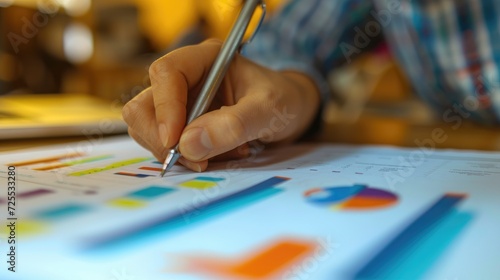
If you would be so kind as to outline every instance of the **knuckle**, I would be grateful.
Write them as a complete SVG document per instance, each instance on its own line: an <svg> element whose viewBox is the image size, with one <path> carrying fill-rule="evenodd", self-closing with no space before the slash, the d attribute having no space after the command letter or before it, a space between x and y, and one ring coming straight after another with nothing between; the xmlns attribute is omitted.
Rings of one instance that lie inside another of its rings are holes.
<svg viewBox="0 0 500 280"><path fill-rule="evenodd" d="M135 107L133 103L135 102L133 101L131 101L124 105L124 106L122 110L122 116L124 120L129 126L133 126L134 123L136 118L135 110L134 109Z"/></svg>
<svg viewBox="0 0 500 280"><path fill-rule="evenodd" d="M232 143L236 146L238 146L242 144L243 143L247 142L246 136L247 136L246 122L242 119L242 117L235 113L227 113L225 119L225 124L227 128L228 133L227 137L230 137L231 143Z"/></svg>
<svg viewBox="0 0 500 280"><path fill-rule="evenodd" d="M167 55L162 58L157 60L150 65L149 70L149 74L151 79L156 79L161 78L166 76L168 72L169 66L172 62L171 61L172 59Z"/></svg>
<svg viewBox="0 0 500 280"><path fill-rule="evenodd" d="M272 90L267 89L265 90L261 90L257 98L260 103L263 104L265 109L270 109L274 108L278 105L277 96Z"/></svg>
<svg viewBox="0 0 500 280"><path fill-rule="evenodd" d="M202 42L202 44L213 44L222 45L223 43L223 41L217 38L210 38Z"/></svg>

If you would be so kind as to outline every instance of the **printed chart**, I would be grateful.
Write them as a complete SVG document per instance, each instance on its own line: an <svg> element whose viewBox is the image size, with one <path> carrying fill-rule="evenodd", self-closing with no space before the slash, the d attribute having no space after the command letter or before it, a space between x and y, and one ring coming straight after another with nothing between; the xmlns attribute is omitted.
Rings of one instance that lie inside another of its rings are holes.
<svg viewBox="0 0 500 280"><path fill-rule="evenodd" d="M491 153L439 151L420 157L414 156L421 151L394 148L317 145L293 146L264 152L256 157L228 163L211 163L208 171L200 175L177 165L165 178L158 177L162 164L129 138L119 138L83 149L65 146L2 154L0 158L0 179L4 180L9 166L15 166L17 176L16 203L16 234L19 244L16 254L22 262L23 271L16 275L8 274L5 260L0 268L0 279L33 279L31 272L38 272L37 279L70 280L76 270L85 279L102 280L112 279L115 270L124 267L131 279L316 279L493 279L500 278L500 268L495 262L500 251L499 197L500 155ZM8 195L4 191L0 195L0 207L6 209ZM63 263L60 269L48 272L45 267L52 267L55 263ZM3 236L10 234L4 226L0 231ZM7 249L4 243L0 248L3 256Z"/></svg>
<svg viewBox="0 0 500 280"><path fill-rule="evenodd" d="M269 279L281 272L281 273L295 264L300 263L306 257L312 254L318 245L311 241L299 240L285 239L283 240L277 240L263 246L254 252L246 253L246 256L238 258L238 257L225 260L214 257L208 258L201 258L196 256L190 257L184 259L185 267L180 269L193 273L194 272L204 275L221 276L233 279Z"/></svg>
<svg viewBox="0 0 500 280"><path fill-rule="evenodd" d="M306 200L312 204L333 209L342 210L365 210L389 207L397 203L398 199L397 195L388 191L372 188L365 185L352 185L354 186L342 187L331 187L311 189L304 194Z"/></svg>

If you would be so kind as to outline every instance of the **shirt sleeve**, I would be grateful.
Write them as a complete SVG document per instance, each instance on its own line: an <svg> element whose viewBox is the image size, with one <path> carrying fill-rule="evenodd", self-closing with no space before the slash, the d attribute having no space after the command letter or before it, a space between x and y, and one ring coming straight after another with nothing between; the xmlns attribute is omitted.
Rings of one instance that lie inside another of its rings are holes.
<svg viewBox="0 0 500 280"><path fill-rule="evenodd" d="M500 34L500 1L496 0L413 1L407 0L376 0L378 12L388 15L385 29L387 37L399 62L411 81L417 93L430 104L435 107L445 122L454 123L457 118L466 119L470 118L485 123L500 123Z"/></svg>
<svg viewBox="0 0 500 280"><path fill-rule="evenodd" d="M345 36L352 36L351 27L364 18L372 6L372 0L290 0L273 18L265 22L258 32L253 40L243 51L243 55L262 65L275 70L294 70L305 73L315 81L320 91L323 100L327 100L330 94L326 76L333 66L335 60L345 59L344 54L339 48L339 44Z"/></svg>

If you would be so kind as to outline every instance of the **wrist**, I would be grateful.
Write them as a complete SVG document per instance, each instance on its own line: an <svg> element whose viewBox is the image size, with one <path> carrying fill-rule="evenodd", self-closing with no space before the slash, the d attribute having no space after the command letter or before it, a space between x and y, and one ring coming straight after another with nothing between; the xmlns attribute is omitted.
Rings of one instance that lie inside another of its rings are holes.
<svg viewBox="0 0 500 280"><path fill-rule="evenodd" d="M284 76L288 85L286 90L294 96L289 96L295 101L292 107L291 111L298 116L297 120L297 130L286 140L294 141L301 137L311 126L315 120L320 107L321 100L320 91L313 79L306 74L296 71L284 71L281 72Z"/></svg>

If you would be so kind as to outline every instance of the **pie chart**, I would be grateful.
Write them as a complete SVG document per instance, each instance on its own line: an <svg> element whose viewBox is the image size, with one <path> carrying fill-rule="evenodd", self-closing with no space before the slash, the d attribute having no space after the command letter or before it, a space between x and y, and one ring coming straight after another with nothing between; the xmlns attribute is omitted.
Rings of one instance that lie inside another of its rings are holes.
<svg viewBox="0 0 500 280"><path fill-rule="evenodd" d="M356 184L351 186L328 187L322 188L316 188L306 191L304 194L305 199L310 203L319 206L333 209L348 210L365 210L383 208L391 206L397 203L398 199L397 195L391 192L384 190L369 187L366 185Z"/></svg>

